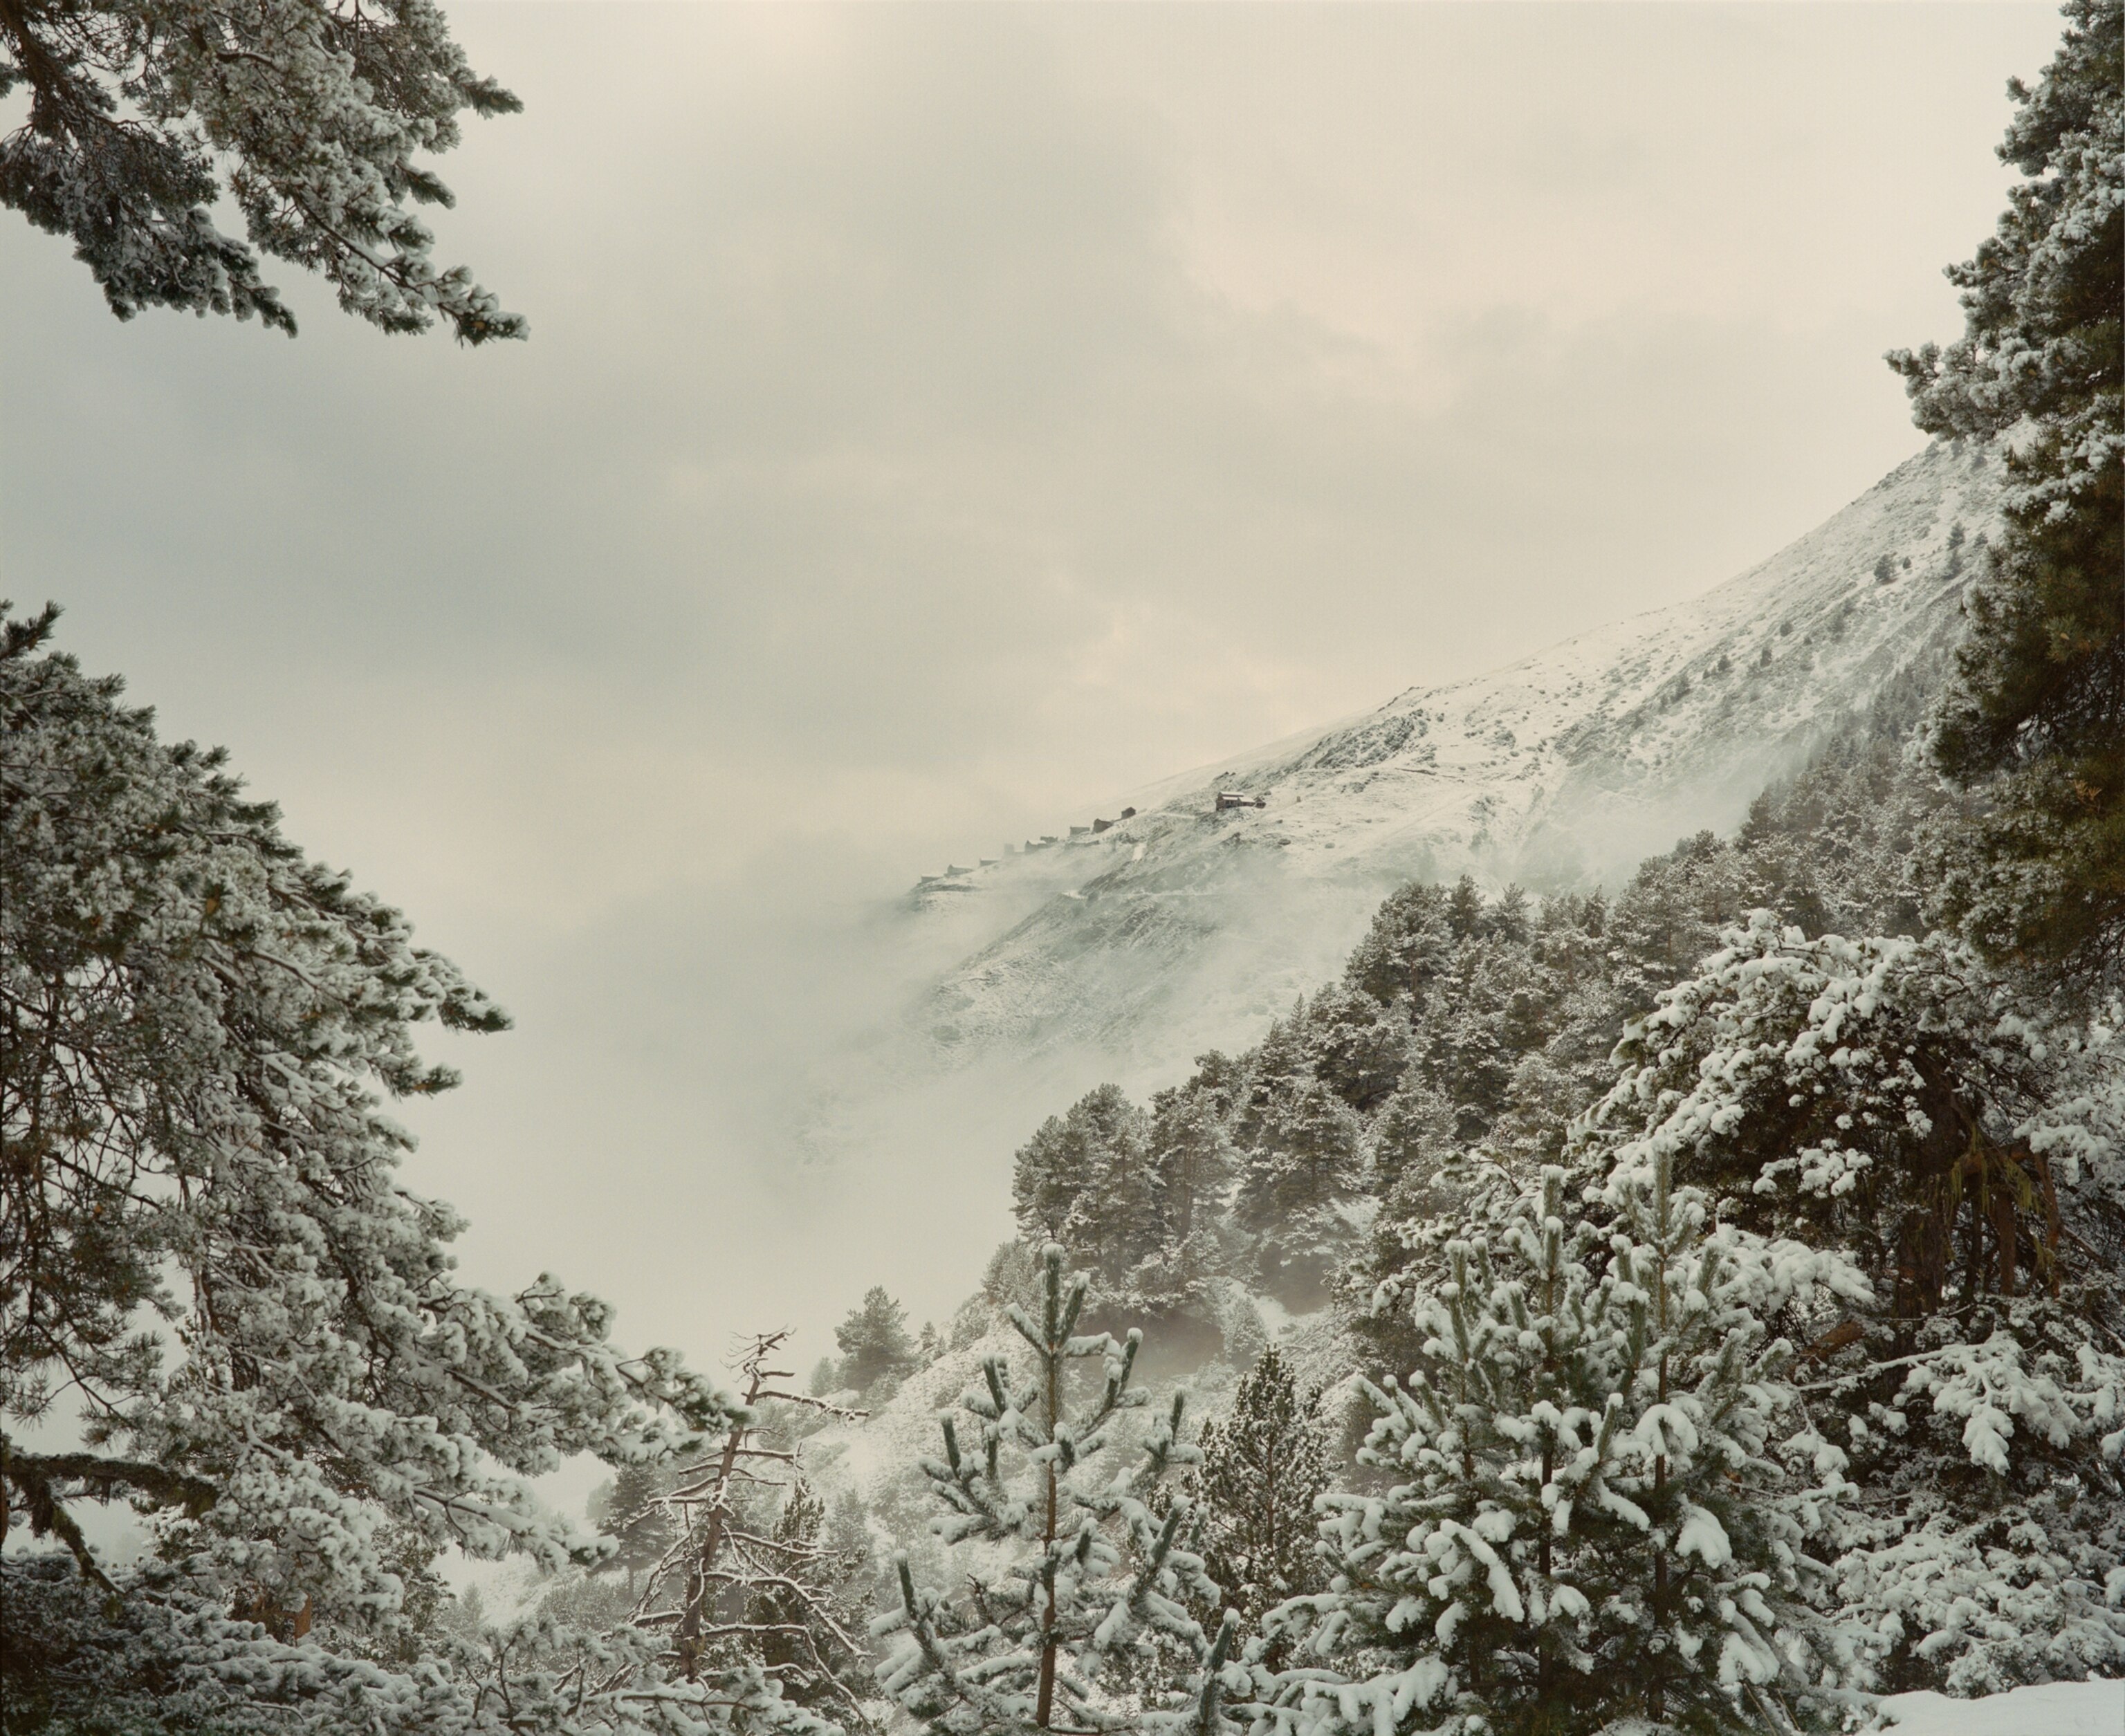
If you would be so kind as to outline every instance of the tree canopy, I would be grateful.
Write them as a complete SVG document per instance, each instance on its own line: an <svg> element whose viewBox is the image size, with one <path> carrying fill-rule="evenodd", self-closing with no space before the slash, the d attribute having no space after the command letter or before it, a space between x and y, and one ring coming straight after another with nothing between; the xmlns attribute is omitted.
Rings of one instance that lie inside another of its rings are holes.
<svg viewBox="0 0 2125 1736"><path fill-rule="evenodd" d="M322 274L335 288L342 308L389 332L421 332L442 318L464 342L525 336L526 327L462 266L440 267L431 257L435 238L413 207L453 204L450 188L417 158L459 143L459 115L511 113L521 104L495 81L474 74L431 0L0 0L0 96L27 90L26 118L0 142L0 199L45 230L69 238L121 319L154 305L250 318L294 335L294 318L261 273L261 252ZM247 241L219 228L211 208L226 197L243 213Z"/></svg>

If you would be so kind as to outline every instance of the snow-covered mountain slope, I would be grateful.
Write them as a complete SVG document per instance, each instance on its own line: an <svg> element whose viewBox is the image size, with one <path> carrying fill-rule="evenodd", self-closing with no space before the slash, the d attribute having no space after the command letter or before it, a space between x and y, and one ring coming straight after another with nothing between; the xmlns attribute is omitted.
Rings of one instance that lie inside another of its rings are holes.
<svg viewBox="0 0 2125 1736"><path fill-rule="evenodd" d="M1539 889L1616 878L1684 834L1735 826L1753 797L1901 675L1938 661L1955 633L1973 544L1996 518L1997 457L1935 444L1788 548L1700 597L1574 639L1505 669L1441 687L1410 689L1361 716L1161 784L1128 802L1129 816L924 881L910 897L912 909L979 934L982 906L997 911L987 937L925 997L916 1019L928 1037L954 1056L1081 1048L1106 1056L1126 1084L1169 1074L1201 1047L1248 1041L1296 995L1335 972L1383 894L1407 878L1476 875ZM1263 805L1220 807L1221 790Z"/></svg>

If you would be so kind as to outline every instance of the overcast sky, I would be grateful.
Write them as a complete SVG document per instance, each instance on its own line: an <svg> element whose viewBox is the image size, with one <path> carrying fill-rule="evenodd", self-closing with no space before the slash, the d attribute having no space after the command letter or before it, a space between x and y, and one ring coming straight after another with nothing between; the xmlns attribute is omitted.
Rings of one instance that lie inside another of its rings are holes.
<svg viewBox="0 0 2125 1736"><path fill-rule="evenodd" d="M1943 264L1967 256L2002 205L2005 78L2044 65L2060 27L2047 5L674 6L579 3L455 7L473 61L525 99L440 165L460 197L441 246L530 318L530 341L475 350L375 334L284 269L301 337L164 313L119 324L61 243L0 215L0 531L9 595L65 605L64 645L160 709L169 732L222 742L304 846L395 901L517 1014L517 1033L452 1050L469 1083L422 1116L415 1180L472 1213L467 1270L499 1284L549 1266L620 1301L623 1338L677 1343L711 1363L733 1329L795 1324L807 1362L870 1282L942 1318L1005 1230L1009 1150L1057 1103L992 1103L993 1160L934 1170L915 1136L865 1159L794 1167L775 1127L800 1063L879 1014L908 957L881 952L873 907L926 871L1083 816L1114 793L1709 587L1819 522L1920 445L1882 350L1960 330Z"/></svg>

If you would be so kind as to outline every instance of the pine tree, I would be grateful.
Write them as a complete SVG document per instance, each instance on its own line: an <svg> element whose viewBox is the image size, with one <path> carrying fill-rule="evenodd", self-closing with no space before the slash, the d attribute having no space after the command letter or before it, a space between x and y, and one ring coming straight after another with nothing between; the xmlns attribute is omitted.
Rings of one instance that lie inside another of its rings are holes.
<svg viewBox="0 0 2125 1736"><path fill-rule="evenodd" d="M1809 939L1760 911L1623 1035L1617 1082L1583 1129L1590 1142L1609 1151L1643 1146L1670 1150L1690 1181L1720 1188L1736 1222L1853 1249L1896 1320L1914 1320L1992 1291L2009 1297L2040 1287L2057 1292L2066 1277L2066 1214L2090 1213L2082 1234L2115 1235L2105 1145L2107 1074L2117 1066L2110 1038L2090 1042L1989 972L1953 939ZM2096 1087L2093 1097L2068 1089L2077 1078Z"/></svg>
<svg viewBox="0 0 2125 1736"><path fill-rule="evenodd" d="M1425 1015L1410 1042L1412 1065L1421 1079L1454 1105L1460 1138L1469 1144L1479 1140L1503 1106L1519 1055L1539 1039L1539 1023L1531 1016L1528 949L1524 939L1517 941L1479 932L1487 924L1477 918L1469 937L1458 944L1428 985Z"/></svg>
<svg viewBox="0 0 2125 1736"><path fill-rule="evenodd" d="M1200 1070L1189 1083L1155 1094L1145 1135L1143 1160L1148 1185L1119 1191L1122 1202L1133 1201L1138 1217L1117 1211L1106 1213L1106 1240L1114 1257L1095 1262L1109 1316L1211 1321L1217 1314L1219 1282L1228 1273L1227 1200L1234 1160L1226 1117L1230 1109L1224 1091L1206 1086ZM1087 1233L1095 1226L1081 1216L1072 1221ZM1223 1056L1199 1056L1199 1062L1223 1063Z"/></svg>
<svg viewBox="0 0 2125 1736"><path fill-rule="evenodd" d="M1205 1423L1199 1443L1201 1461L1185 1480L1197 1511L1190 1542L1203 1554L1204 1570L1218 1586L1222 1607L1236 1611L1250 1627L1272 1606L1321 1588L1325 1578L1318 1556L1315 1503L1330 1482L1327 1447L1318 1390L1301 1394L1279 1350L1272 1345L1238 1385L1229 1415Z"/></svg>
<svg viewBox="0 0 2125 1736"><path fill-rule="evenodd" d="M2039 961L2082 976L2125 969L2125 334L2118 289L2125 278L2125 26L2117 0L2069 0L2062 45L2035 89L2010 84L2019 108L1998 154L2023 173L1993 238L1947 275L1962 289L1967 332L1944 352L1933 345L1887 358L1907 381L1919 427L1936 435L1992 439L2022 429L2006 449L2005 527L1967 604L1971 623L1952 686L1938 711L1934 753L1945 772L1986 796L1991 809L1977 826L1976 863L1944 851L1952 902L1967 929L1993 955Z"/></svg>
<svg viewBox="0 0 2125 1736"><path fill-rule="evenodd" d="M982 1386L962 1400L968 1437L952 1417L942 1421L945 1457L921 1467L945 1513L937 1527L946 1545L986 1544L960 1593L949 1597L917 1589L905 1555L898 1563L902 1607L873 1627L900 1642L879 1672L887 1691L930 1730L956 1736L1007 1736L1030 1730L1109 1731L1143 1727L1143 1710L1107 1681L1113 1667L1155 1636L1199 1661L1194 1710L1199 1727L1220 1730L1201 1672L1224 1662L1184 1607L1188 1595L1211 1596L1199 1558L1177 1545L1185 1502L1155 1520L1143 1496L1170 1468L1194 1462L1196 1450L1180 1442L1181 1399L1141 1442L1141 1466L1101 1474L1119 1418L1146 1402L1129 1381L1143 1335L1077 1337L1089 1275L1064 1276L1062 1248L1052 1243L1043 1250L1040 1317L1012 1304L1009 1318L1033 1353L1030 1379L1015 1383L1001 1357L984 1362ZM1084 1403L1071 1402L1075 1370L1096 1362L1100 1379Z"/></svg>
<svg viewBox="0 0 2125 1736"><path fill-rule="evenodd" d="M1265 1283L1303 1299L1318 1287L1352 1226L1345 1214L1361 1194L1363 1182L1362 1123L1359 1116L1314 1075L1295 1037L1287 1049L1265 1043L1264 1073L1252 1081L1236 1131L1240 1155L1233 1194L1232 1221L1251 1237L1256 1265Z"/></svg>
<svg viewBox="0 0 2125 1736"><path fill-rule="evenodd" d="M449 191L417 156L457 144L462 112L492 116L521 108L515 96L471 71L438 9L420 0L347 12L304 0L259 0L239 8L184 1L148 18L130 6L105 3L0 7L0 95L24 91L27 113L0 148L0 200L48 232L69 237L121 319L153 305L250 317L293 334L294 318L260 273L255 249L323 274L345 308L386 331L425 331L440 314L464 342L522 336L525 328L460 267L439 270L430 256L434 239L412 208L452 202ZM249 244L216 228L213 207L227 196L244 215Z"/></svg>
<svg viewBox="0 0 2125 1736"><path fill-rule="evenodd" d="M1448 927L1457 942L1477 939L1486 932L1484 902L1480 890L1472 876L1463 873L1446 898L1445 916Z"/></svg>
<svg viewBox="0 0 2125 1736"><path fill-rule="evenodd" d="M1165 1240L1159 1169L1151 1154L1151 1119L1114 1084L1103 1084L1082 1098L1061 1117L1050 1117L1017 1155L1014 1167L1014 1202L1023 1239L1036 1246L1058 1239L1082 1250L1109 1296L1119 1301L1127 1296L1130 1272Z"/></svg>
<svg viewBox="0 0 2125 1736"><path fill-rule="evenodd" d="M1440 887L1414 882L1392 893L1380 905L1366 936L1351 954L1344 981L1385 1007L1403 1003L1421 1007L1424 982L1451 951L1455 940L1447 913L1447 895Z"/></svg>
<svg viewBox="0 0 2125 1736"><path fill-rule="evenodd" d="M880 1287L874 1287L866 1292L862 1301L836 1329L836 1341L843 1354L840 1373L842 1383L859 1392L869 1392L881 1381L898 1381L916 1367L916 1346L907 1330L905 1310Z"/></svg>
<svg viewBox="0 0 2125 1736"><path fill-rule="evenodd" d="M1305 1005L1302 1017L1304 1043L1315 1075L1345 1103L1361 1114L1375 1108L1392 1094L1407 1066L1407 1021L1392 1015L1363 992L1340 984L1331 984L1319 990Z"/></svg>
<svg viewBox="0 0 2125 1736"><path fill-rule="evenodd" d="M1139 1265L1167 1241L1166 1209L1160 1167L1152 1155L1150 1116L1115 1093L1121 1110L1110 1117L1109 1136L1090 1145L1091 1164L1067 1227L1069 1244L1083 1249L1090 1268L1113 1302L1128 1306L1140 1300L1133 1277Z"/></svg>
<svg viewBox="0 0 2125 1736"><path fill-rule="evenodd" d="M1626 1035L1617 1084L1585 1125L1582 1155L1595 1164L1670 1161L1685 1179L1717 1190L1727 1222L1805 1243L1863 1272L1870 1287L1828 1318L1793 1318L1788 1329L1807 1343L1816 1413L1835 1424L1870 1499L1836 1531L1834 1564L1847 1611L1882 1637L1881 1672L1889 1686L1976 1691L2125 1667L2125 1577L2112 1574L2125 1541L2125 1375L2113 1274L2125 1248L2125 1059L2114 1037L2082 1031L1994 976L1956 939L1807 940L1760 915Z"/></svg>
<svg viewBox="0 0 2125 1736"><path fill-rule="evenodd" d="M670 1515L662 1503L671 1481L667 1468L651 1465L621 1465L597 1515L598 1530L615 1540L615 1550L608 1564L624 1572L630 1585L637 1576L662 1557L671 1541Z"/></svg>
<svg viewBox="0 0 2125 1736"><path fill-rule="evenodd" d="M1431 1183L1439 1160L1451 1146L1455 1120L1444 1098L1412 1076L1383 1105L1370 1127L1371 1168L1376 1190L1383 1198L1405 1186L1422 1189Z"/></svg>
<svg viewBox="0 0 2125 1736"><path fill-rule="evenodd" d="M429 1019L471 1033L502 1030L507 1019L446 960L416 944L403 915L304 857L214 753L158 740L150 713L120 703L121 686L46 651L50 614L0 635L0 1488L6 1517L68 1550L65 1571L12 1547L0 1556L11 1708L21 1683L15 1631L68 1632L83 1608L111 1608L123 1640L87 1648L41 1688L60 1727L160 1682L192 1695L276 1705L285 1729L362 1728L365 1697L440 1728L469 1728L490 1685L455 1648L427 1649L417 1669L390 1676L318 1639L355 1635L370 1658L422 1644L399 1566L450 1544L478 1557L518 1554L555 1568L599 1546L546 1512L527 1481L577 1452L620 1466L671 1460L730 1418L733 1404L664 1350L630 1357L612 1343L610 1307L543 1275L509 1296L467 1288L453 1274L456 1213L406 1188L398 1166L410 1143L379 1099L446 1090L456 1075L418 1059L415 1028ZM75 1517L82 1504L126 1499L154 1528L155 1550L130 1567L102 1560ZM511 1678L518 1705L537 1704L581 1658L582 1636L554 1633ZM67 1391L91 1418L78 1451L34 1451L17 1437ZM624 1636L607 1671L653 1690L655 1660ZM546 1721L555 1730L603 1720L619 1702L601 1690ZM70 1571L93 1589L86 1602L65 1586Z"/></svg>
<svg viewBox="0 0 2125 1736"><path fill-rule="evenodd" d="M1219 1056L1198 1057L1198 1074L1185 1084L1159 1092L1152 1099L1150 1144L1167 1237L1180 1244L1199 1235L1214 1241L1221 1218L1224 1196L1234 1160L1226 1121L1231 1112L1231 1091L1205 1082L1209 1063L1223 1061Z"/></svg>
<svg viewBox="0 0 2125 1736"><path fill-rule="evenodd" d="M1256 1668L1256 1694L1321 1736L1367 1736L1420 1713L1432 1731L1576 1736L1633 1716L1681 1730L1755 1733L1834 1710L1851 1667L1849 1644L1807 1609L1808 1543L1844 1491L1838 1451L1807 1430L1784 1376L1793 1348L1767 1339L1760 1319L1802 1289L1860 1286L1859 1277L1811 1254L1727 1230L1710 1230L1703 1196L1671 1186L1666 1167L1615 1178L1606 1222L1569 1210L1562 1168L1549 1167L1539 1193L1496 1196L1442 1235L1445 1279L1416 1301L1425 1359L1406 1383L1367 1386L1379 1414L1359 1461L1401 1480L1385 1494L1331 1494L1323 1532L1336 1560L1334 1588L1287 1603L1268 1619L1295 1647L1288 1672Z"/></svg>
<svg viewBox="0 0 2125 1736"><path fill-rule="evenodd" d="M836 1558L860 1566L869 1562L874 1552L869 1521L860 1498L853 1489L845 1488L836 1498L826 1519L822 1539L828 1551Z"/></svg>
<svg viewBox="0 0 2125 1736"><path fill-rule="evenodd" d="M1526 892L1516 884L1509 884L1493 902L1487 913L1485 929L1491 936L1515 944L1524 943L1529 938L1531 918Z"/></svg>

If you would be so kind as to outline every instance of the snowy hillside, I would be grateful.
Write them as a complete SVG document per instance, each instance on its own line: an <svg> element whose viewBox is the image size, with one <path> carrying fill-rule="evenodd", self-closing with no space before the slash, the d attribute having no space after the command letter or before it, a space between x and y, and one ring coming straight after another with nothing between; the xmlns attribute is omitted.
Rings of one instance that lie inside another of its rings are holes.
<svg viewBox="0 0 2125 1736"><path fill-rule="evenodd" d="M1936 444L1789 548L1699 598L1578 637L1507 668L1442 687L1411 689L1365 714L1162 784L1063 833L997 860L926 878L910 897L913 910L978 937L978 949L936 984L916 1014L924 1033L949 1056L1081 1049L1108 1059L1131 1082L1170 1071L1202 1047L1242 1040L1337 968L1385 892L1405 879L1459 874L1542 888L1617 877L1686 833L1733 826L1765 784L1797 766L1826 734L1953 639L1972 546L1995 516L1997 459ZM1219 807L1220 791L1263 804Z"/></svg>

